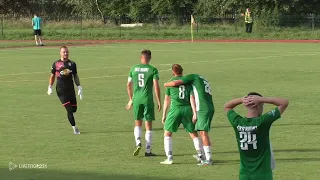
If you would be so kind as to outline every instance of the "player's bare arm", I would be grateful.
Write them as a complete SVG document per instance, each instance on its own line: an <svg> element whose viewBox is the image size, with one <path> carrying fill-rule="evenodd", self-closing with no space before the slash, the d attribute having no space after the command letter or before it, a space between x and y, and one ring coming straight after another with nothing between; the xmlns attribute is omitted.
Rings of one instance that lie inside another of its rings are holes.
<svg viewBox="0 0 320 180"><path fill-rule="evenodd" d="M273 105L277 106L281 114L285 111L288 106L289 102L288 100L283 98L269 97L251 96L247 96L246 99L247 103L252 104L254 106L255 106L261 103L273 104Z"/></svg>
<svg viewBox="0 0 320 180"><path fill-rule="evenodd" d="M155 79L153 80L155 95L156 95L156 99L158 104L158 110L160 113L161 109L161 102L160 97L161 99L160 92L159 81Z"/></svg>
<svg viewBox="0 0 320 180"><path fill-rule="evenodd" d="M54 83L55 79L55 74L51 74L49 78L49 84L51 87Z"/></svg>
<svg viewBox="0 0 320 180"><path fill-rule="evenodd" d="M192 94L190 97L191 108L192 107L193 116L192 120L194 124L195 124L197 120L197 116L196 105L195 98Z"/></svg>
<svg viewBox="0 0 320 180"><path fill-rule="evenodd" d="M132 85L132 81L128 81L127 84L127 92L129 97L129 101L127 105L126 106L127 111L128 110L132 108L132 100L133 94Z"/></svg>
<svg viewBox="0 0 320 180"><path fill-rule="evenodd" d="M165 96L163 105L163 109L162 122L164 124L166 119L167 113L170 106L171 99L170 96L166 95Z"/></svg>
<svg viewBox="0 0 320 180"><path fill-rule="evenodd" d="M181 80L176 80L174 81L168 82L163 85L166 87L175 87L183 84L183 81Z"/></svg>
<svg viewBox="0 0 320 180"><path fill-rule="evenodd" d="M224 111L227 112L230 110L234 109L235 107L243 103L243 98L236 98L238 99L234 99L227 102L224 106Z"/></svg>

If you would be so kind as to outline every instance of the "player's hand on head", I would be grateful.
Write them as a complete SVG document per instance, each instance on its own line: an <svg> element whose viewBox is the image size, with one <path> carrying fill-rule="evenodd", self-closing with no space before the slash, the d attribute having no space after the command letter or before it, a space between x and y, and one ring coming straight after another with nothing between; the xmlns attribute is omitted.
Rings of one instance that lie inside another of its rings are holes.
<svg viewBox="0 0 320 180"><path fill-rule="evenodd" d="M252 95L245 97L244 102L244 103L246 106L250 106L254 107L261 103L261 97L259 96L253 95Z"/></svg>
<svg viewBox="0 0 320 180"><path fill-rule="evenodd" d="M250 102L249 98L247 97L249 96L246 96L242 98L242 103L246 106L251 105L249 104L253 102Z"/></svg>
<svg viewBox="0 0 320 180"><path fill-rule="evenodd" d="M132 107L132 103L133 105L132 100L129 100L129 101L126 106L126 110L130 110Z"/></svg>

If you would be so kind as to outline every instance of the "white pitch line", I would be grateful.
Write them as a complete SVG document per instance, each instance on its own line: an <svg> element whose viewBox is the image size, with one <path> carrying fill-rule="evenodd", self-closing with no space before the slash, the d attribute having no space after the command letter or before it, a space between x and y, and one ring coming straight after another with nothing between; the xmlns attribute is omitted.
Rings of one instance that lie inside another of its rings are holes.
<svg viewBox="0 0 320 180"><path fill-rule="evenodd" d="M102 76L92 77L88 77L80 78L80 80L93 79L111 78L114 77L125 77L129 75L127 74L125 75L110 75ZM4 81L0 80L0 83L8 83L23 82L45 82L48 80L25 80L9 81ZM171 69L167 69L165 70L161 70L158 72L162 72L171 71Z"/></svg>
<svg viewBox="0 0 320 180"><path fill-rule="evenodd" d="M225 61L237 60L252 59L256 59L275 58L282 57L295 56L299 56L303 55L308 56L319 55L319 53L306 54L296 53L298 54L292 53L294 54L284 55L269 56L253 57L234 58L229 59L225 59L206 61L198 61L175 63L183 65L186 64L205 63L211 63ZM89 70L108 69L118 69L125 68L129 68L132 66L125 66L111 67L106 66L106 67L87 68L82 69L78 69L78 70L83 71ZM10 76L29 75L35 74L50 73L50 70L46 71L34 72L25 73L7 74L0 75L0 77ZM154 64L154 66L170 66L173 64Z"/></svg>

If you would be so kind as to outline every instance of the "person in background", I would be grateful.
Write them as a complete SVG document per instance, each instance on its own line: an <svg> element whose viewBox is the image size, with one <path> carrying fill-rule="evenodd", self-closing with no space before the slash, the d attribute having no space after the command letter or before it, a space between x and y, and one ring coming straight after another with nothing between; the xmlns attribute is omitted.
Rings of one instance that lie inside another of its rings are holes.
<svg viewBox="0 0 320 180"><path fill-rule="evenodd" d="M246 33L250 33L252 32L253 24L253 18L250 8L247 8L245 13L243 14L241 14L241 16L245 16L245 21Z"/></svg>
<svg viewBox="0 0 320 180"><path fill-rule="evenodd" d="M41 32L42 18L38 17L38 15L36 14L34 14L34 18L32 18L32 24L34 32L35 40L37 47L38 45L43 46Z"/></svg>

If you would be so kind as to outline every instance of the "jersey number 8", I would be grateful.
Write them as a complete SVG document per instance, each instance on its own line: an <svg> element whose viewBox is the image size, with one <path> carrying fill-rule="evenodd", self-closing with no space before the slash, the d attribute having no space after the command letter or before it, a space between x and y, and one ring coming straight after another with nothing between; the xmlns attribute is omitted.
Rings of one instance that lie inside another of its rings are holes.
<svg viewBox="0 0 320 180"><path fill-rule="evenodd" d="M138 74L138 81L139 87L144 87L145 83L144 82L144 74Z"/></svg>
<svg viewBox="0 0 320 180"><path fill-rule="evenodd" d="M239 132L240 138L241 139L240 142L240 146L241 150L249 150L248 145L252 145L253 147L253 149L257 149L257 143L256 134L251 134L251 132Z"/></svg>
<svg viewBox="0 0 320 180"><path fill-rule="evenodd" d="M211 89L210 85L207 81L203 81L205 85L205 92L211 95L213 95L211 93Z"/></svg>
<svg viewBox="0 0 320 180"><path fill-rule="evenodd" d="M184 85L180 85L179 88L179 97L180 99L184 99L185 97L185 86Z"/></svg>

